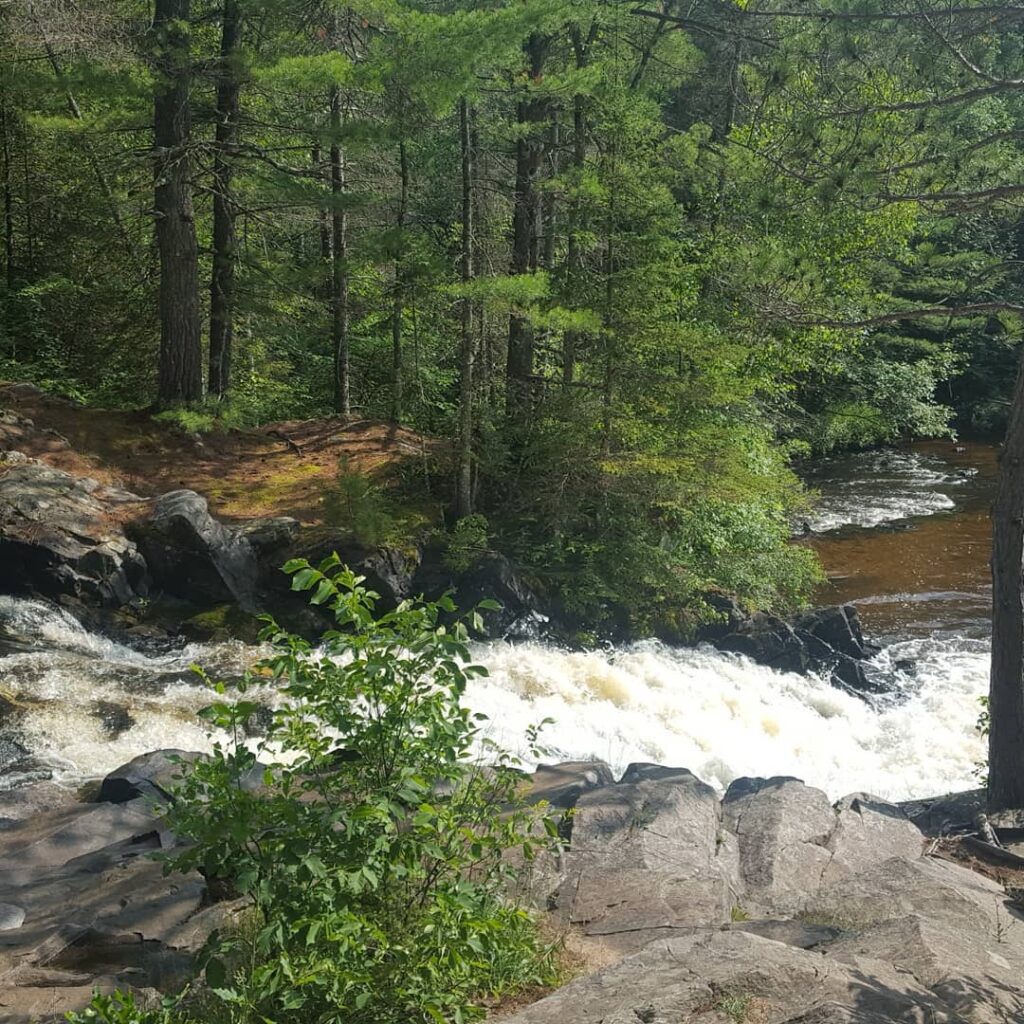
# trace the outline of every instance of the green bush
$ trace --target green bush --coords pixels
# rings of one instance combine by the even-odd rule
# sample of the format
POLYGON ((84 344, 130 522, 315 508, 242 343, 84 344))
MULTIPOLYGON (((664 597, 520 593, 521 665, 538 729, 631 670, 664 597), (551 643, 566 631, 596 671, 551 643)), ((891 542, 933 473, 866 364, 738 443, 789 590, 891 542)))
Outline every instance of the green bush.
POLYGON ((487 550, 489 537, 489 525, 485 515, 473 514, 464 517, 458 521, 450 532, 443 560, 446 567, 455 572, 465 572, 479 556, 487 550))
POLYGON ((274 647, 257 680, 265 686, 268 669, 280 689, 281 706, 258 752, 240 743, 241 725, 256 705, 246 700, 217 702, 204 712, 209 721, 240 739, 216 746, 212 759, 191 766, 168 813, 170 828, 191 845, 167 864, 169 869, 200 869, 212 884, 251 898, 255 921, 248 937, 213 935, 202 958, 211 1001, 198 1018, 249 1024, 464 1022, 480 1016, 479 1000, 554 981, 554 951, 540 940, 530 916, 507 900, 512 850, 527 861, 556 842, 557 828, 544 814, 518 806, 515 795, 522 778, 513 757, 489 747, 487 769, 474 760, 481 742, 480 719, 459 702, 468 679, 485 671, 468 663, 465 626, 442 627, 439 618, 454 611, 451 601, 403 606, 375 618, 373 594, 334 555, 315 569, 303 560, 287 564, 294 590, 312 591, 312 603, 331 607, 338 625, 316 648, 267 619, 262 638, 274 647))
POLYGON ((374 546, 383 543, 391 531, 394 523, 391 505, 386 495, 367 475, 351 468, 343 457, 340 461, 336 481, 324 493, 324 511, 327 522, 349 532, 361 545, 374 546))

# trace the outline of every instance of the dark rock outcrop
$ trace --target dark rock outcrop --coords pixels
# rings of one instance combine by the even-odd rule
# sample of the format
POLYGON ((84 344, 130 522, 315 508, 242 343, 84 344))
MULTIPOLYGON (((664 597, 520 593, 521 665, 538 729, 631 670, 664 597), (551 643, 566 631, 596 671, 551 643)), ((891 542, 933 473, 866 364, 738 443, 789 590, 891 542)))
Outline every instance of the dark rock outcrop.
POLYGON ((98 801, 119 804, 129 802, 142 797, 156 803, 166 803, 170 797, 177 780, 187 769, 188 764, 202 757, 200 753, 174 749, 167 749, 150 752, 139 756, 111 772, 102 781, 98 796, 98 801))
POLYGON ((130 524, 129 532, 143 554, 156 587, 198 604, 218 604, 234 600, 246 611, 257 611, 259 564, 255 547, 245 532, 223 525, 210 514, 206 499, 190 489, 167 492, 155 500, 151 514, 147 519, 130 524))
POLYGON ((817 609, 786 620, 772 615, 757 613, 737 622, 734 616, 729 619, 730 629, 724 633, 722 624, 715 624, 700 632, 698 639, 711 643, 720 650, 743 655, 758 663, 777 670, 804 674, 814 672, 828 675, 835 685, 858 694, 881 692, 886 687, 866 671, 865 663, 878 650, 865 642, 856 609, 850 605, 817 609))
POLYGON ((126 537, 120 522, 144 501, 131 493, 41 465, 25 464, 0 472, 0 593, 41 595, 52 599, 68 597, 107 607, 119 607, 148 592, 147 564, 134 543, 126 537))

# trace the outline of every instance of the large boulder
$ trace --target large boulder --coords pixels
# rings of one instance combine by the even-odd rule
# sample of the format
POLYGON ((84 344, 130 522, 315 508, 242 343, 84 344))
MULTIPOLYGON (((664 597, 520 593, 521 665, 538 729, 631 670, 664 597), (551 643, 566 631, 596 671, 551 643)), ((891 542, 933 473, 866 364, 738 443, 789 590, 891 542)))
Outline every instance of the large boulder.
POLYGON ((109 607, 121 606, 148 592, 147 565, 134 543, 125 534, 121 524, 143 500, 134 494, 42 465, 24 464, 5 470, 0 466, 0 593, 35 594, 53 599, 68 597, 109 607))
POLYGON ((768 779, 739 779, 729 787, 722 804, 724 827, 738 837, 741 874, 749 902, 775 912, 797 911, 807 899, 808 887, 821 877, 832 859, 826 844, 836 825, 836 816, 825 794, 792 778, 779 777, 768 779))
POLYGON ((740 901, 735 841, 723 831, 718 799, 713 789, 682 768, 660 778, 644 778, 640 772, 632 773, 635 780, 588 790, 580 794, 572 819, 571 842, 558 898, 559 909, 588 935, 601 936, 623 948, 634 948, 666 931, 728 921, 732 907, 740 901))
POLYGON ((107 774, 101 784, 97 798, 101 802, 116 804, 127 803, 143 796, 153 802, 166 804, 172 798, 174 790, 188 770, 188 765, 201 758, 201 753, 176 749, 163 749, 142 754, 107 774))
POLYGON ((738 837, 740 870, 747 906, 767 913, 799 913, 823 886, 894 857, 917 859, 922 853, 923 837, 898 806, 863 794, 850 795, 832 806, 823 792, 792 778, 783 777, 767 779, 739 779, 729 787, 722 804, 723 827, 738 837))
POLYGON ((155 500, 149 518, 131 525, 130 531, 145 558, 156 587, 195 603, 219 604, 234 601, 247 611, 256 611, 260 569, 255 547, 244 531, 223 525, 210 514, 206 499, 193 491, 184 489, 166 493, 155 500))
POLYGON ((777 670, 804 674, 813 672, 825 675, 836 685, 851 692, 860 694, 884 691, 885 683, 865 670, 865 662, 878 650, 865 642, 857 613, 853 606, 845 605, 819 609, 799 615, 788 621, 770 614, 756 613, 740 621, 733 614, 728 618, 729 630, 724 632, 721 622, 713 624, 699 634, 699 639, 712 643, 722 651, 740 654, 758 663, 777 670))

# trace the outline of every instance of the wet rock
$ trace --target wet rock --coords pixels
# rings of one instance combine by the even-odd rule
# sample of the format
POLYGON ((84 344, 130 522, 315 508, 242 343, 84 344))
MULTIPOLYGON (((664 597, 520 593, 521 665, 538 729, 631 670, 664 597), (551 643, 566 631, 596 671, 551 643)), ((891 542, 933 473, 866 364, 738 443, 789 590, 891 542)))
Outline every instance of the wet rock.
POLYGON ((797 616, 788 621, 772 615, 757 613, 744 619, 723 635, 721 624, 714 624, 701 630, 697 639, 712 643, 720 650, 743 655, 758 663, 778 670, 805 674, 815 672, 825 674, 837 685, 857 694, 885 691, 886 685, 865 670, 864 662, 878 652, 865 641, 857 612, 852 605, 819 609, 797 616))
POLYGON ((126 508, 143 501, 135 495, 41 465, 20 465, 0 474, 0 591, 15 594, 33 594, 55 599, 65 595, 98 605, 117 607, 149 592, 145 561, 119 524, 126 508))
POLYGON ((142 796, 161 803, 171 798, 178 779, 191 763, 204 756, 200 753, 175 749, 165 749, 140 755, 107 775, 100 786, 98 801, 121 805, 142 796))
POLYGON ((197 603, 217 604, 236 601, 245 611, 257 611, 258 580, 260 571, 255 548, 241 531, 224 526, 210 515, 206 499, 191 490, 177 490, 157 497, 148 520, 131 524, 130 531, 145 559, 156 587, 197 603))
POLYGON ((501 609, 481 613, 486 634, 493 638, 534 639, 541 635, 548 620, 542 601, 509 559, 502 555, 490 552, 485 554, 457 579, 455 601, 461 611, 468 612, 484 600, 497 601, 501 609))
POLYGON ((99 720, 108 738, 115 739, 131 729, 135 724, 135 720, 128 709, 121 705, 106 701, 98 701, 92 709, 93 716, 99 720))

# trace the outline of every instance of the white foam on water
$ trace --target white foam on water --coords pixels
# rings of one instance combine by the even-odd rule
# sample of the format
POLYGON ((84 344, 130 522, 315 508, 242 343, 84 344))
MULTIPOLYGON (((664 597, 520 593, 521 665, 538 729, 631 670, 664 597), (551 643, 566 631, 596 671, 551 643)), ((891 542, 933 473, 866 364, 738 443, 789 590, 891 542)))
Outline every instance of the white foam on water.
MULTIPOLYGON (((842 692, 821 679, 776 672, 710 649, 680 650, 649 642, 609 651, 567 652, 537 643, 480 645, 473 656, 490 670, 489 677, 470 681, 466 705, 489 716, 488 736, 527 758, 526 729, 547 717, 556 720, 541 736, 553 760, 601 757, 619 771, 632 760, 651 761, 686 767, 721 789, 743 775, 795 775, 837 797, 859 789, 896 800, 976 786, 972 770, 984 753, 974 728, 987 678, 987 653, 983 642, 927 640, 895 645, 879 657, 878 671, 891 674, 900 659, 915 659, 917 672, 904 678, 908 698, 874 706, 842 692)), ((101 776, 138 754, 164 747, 209 751, 213 740, 195 713, 214 698, 210 691, 187 676, 192 662, 239 671, 259 653, 241 645, 198 645, 153 657, 92 635, 62 612, 34 602, 0 603, 0 621, 17 621, 20 634, 36 636, 48 649, 21 651, 0 658, 0 690, 9 691, 26 706, 13 725, 13 736, 54 771, 56 780, 71 785, 101 776), (110 738, 96 714, 98 700, 125 707, 136 723, 119 737, 110 738)))
POLYGON ((913 451, 882 450, 845 456, 838 460, 821 460, 808 483, 820 491, 820 497, 813 511, 805 517, 807 527, 816 534, 846 527, 871 528, 912 518, 932 515, 956 508, 953 494, 975 474, 974 468, 954 471, 935 458, 913 451), (829 477, 827 468, 836 461, 840 469, 840 477, 829 477))
POLYGON ((466 696, 470 706, 489 715, 488 730, 494 740, 528 758, 523 736, 527 727, 549 717, 556 721, 542 736, 557 759, 601 758, 620 771, 629 761, 649 761, 684 767, 721 789, 740 776, 794 775, 834 796, 861 790, 891 799, 904 799, 977 786, 972 770, 984 753, 975 726, 979 710, 978 697, 987 687, 988 657, 982 649, 958 650, 954 644, 925 641, 915 651, 902 644, 892 659, 920 657, 909 698, 873 706, 816 678, 778 672, 711 650, 675 650, 650 642, 607 653, 568 653, 540 645, 495 645, 476 652, 492 675, 471 683, 466 696))

